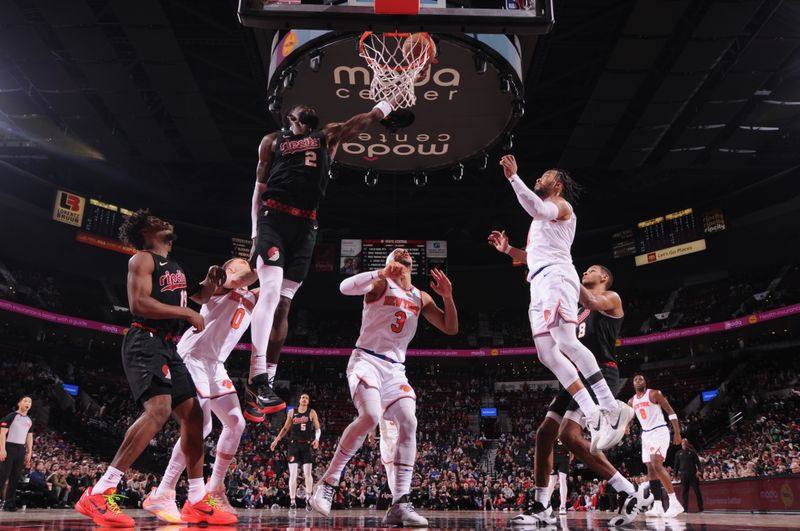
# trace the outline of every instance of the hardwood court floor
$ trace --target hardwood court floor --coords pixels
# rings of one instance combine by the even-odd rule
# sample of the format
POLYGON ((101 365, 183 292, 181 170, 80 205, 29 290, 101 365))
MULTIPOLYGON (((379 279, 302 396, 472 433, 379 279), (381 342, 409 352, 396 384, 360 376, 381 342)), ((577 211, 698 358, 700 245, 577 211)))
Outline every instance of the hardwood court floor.
MULTIPOLYGON (((367 530, 387 529, 381 522, 384 513, 373 510, 334 511, 331 519, 300 510, 291 512, 282 510, 240 510, 240 521, 236 526, 192 527, 185 525, 166 525, 159 522, 149 513, 139 510, 125 511, 137 520, 136 531, 172 531, 189 530, 224 531, 317 531, 362 529, 367 530)), ((800 515, 707 512, 700 514, 685 514, 673 519, 639 517, 633 524, 622 529, 662 531, 711 531, 753 529, 800 529, 800 515)), ((0 531, 23 530, 78 531, 99 529, 91 521, 69 509, 36 509, 12 513, 0 512, 0 531)), ((419 511, 430 520, 429 530, 466 531, 494 531, 511 529, 507 523, 513 512, 446 511, 419 511)), ((607 522, 614 514, 605 512, 579 513, 570 512, 567 516, 560 517, 558 525, 539 529, 562 530, 607 529, 607 522)), ((516 528, 522 531, 529 531, 529 528, 516 528)))

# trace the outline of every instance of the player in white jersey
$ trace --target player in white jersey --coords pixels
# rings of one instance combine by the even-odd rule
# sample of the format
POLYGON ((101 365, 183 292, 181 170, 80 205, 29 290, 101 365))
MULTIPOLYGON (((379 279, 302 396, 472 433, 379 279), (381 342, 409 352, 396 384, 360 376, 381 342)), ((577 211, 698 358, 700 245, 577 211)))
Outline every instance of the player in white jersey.
MULTIPOLYGON (((204 417, 203 437, 208 436, 212 429, 211 412, 221 421, 223 428, 216 446, 216 456, 212 474, 206 487, 207 492, 220 502, 224 510, 236 514, 225 496, 224 478, 237 450, 245 424, 236 390, 223 365, 250 324, 252 312, 258 298, 259 289, 250 290, 246 288, 256 280, 246 260, 235 257, 224 264, 227 280, 200 310, 206 325, 201 333, 190 327, 182 336, 177 346, 178 351, 192 377, 204 417)), ((161 482, 144 500, 142 507, 167 523, 182 523, 175 501, 175 487, 185 467, 185 459, 178 440, 175 445, 171 458, 161 482)))
POLYGON ((433 268, 430 288, 443 298, 444 310, 439 308, 428 293, 419 290, 411 284, 412 258, 406 249, 395 249, 387 258, 386 267, 382 270, 361 273, 344 280, 339 288, 344 295, 364 296, 361 332, 348 364, 346 372, 352 398, 359 415, 343 432, 330 464, 309 501, 313 509, 327 517, 330 513, 332 500, 345 466, 383 417, 395 423, 398 433, 393 459, 394 475, 392 485, 393 501, 383 520, 387 525, 427 526, 427 520, 415 512, 409 498, 413 468, 416 457, 416 396, 406 377, 404 365, 407 347, 415 333, 420 314, 442 332, 454 336, 458 331, 458 319, 450 281, 443 272, 433 268))
POLYGON ((655 499, 654 507, 645 514, 652 516, 674 517, 685 511, 678 501, 668 473, 663 464, 670 446, 670 435, 668 426, 663 413, 667 414, 673 429, 672 443, 676 445, 682 444, 680 426, 677 416, 667 400, 659 390, 647 388, 647 383, 643 374, 637 373, 633 379, 634 395, 628 402, 633 408, 642 430, 642 462, 646 465, 651 489, 655 499), (661 490, 662 486, 667 491, 668 499, 664 500, 661 490))
MULTIPOLYGON (((532 218, 525 250, 510 247, 504 231, 493 231, 488 242, 499 250, 528 265, 531 299, 528 315, 539 360, 554 373, 561 385, 570 393, 586 416, 587 424, 592 436, 591 449, 593 453, 607 449, 619 443, 634 412, 623 402, 617 401, 602 374, 595 355, 576 338, 580 281, 572 263, 571 248, 576 229, 577 220, 570 201, 574 200, 579 189, 566 170, 552 169, 547 171, 537 180, 533 190, 529 189, 517 174, 517 162, 511 154, 500 159, 504 174, 511 184, 521 205, 532 218), (597 405, 578 375, 578 369, 589 384, 598 400, 597 405)), ((546 488, 543 484, 537 491, 537 500, 545 505, 546 488)))

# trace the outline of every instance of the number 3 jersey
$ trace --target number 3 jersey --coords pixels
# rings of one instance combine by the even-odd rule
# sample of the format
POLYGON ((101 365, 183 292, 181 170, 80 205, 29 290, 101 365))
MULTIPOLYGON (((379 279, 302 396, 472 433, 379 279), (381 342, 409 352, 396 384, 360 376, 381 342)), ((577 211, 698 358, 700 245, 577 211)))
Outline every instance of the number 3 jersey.
POLYGON ((386 287, 380 298, 371 302, 364 301, 362 315, 362 325, 356 347, 385 356, 396 362, 404 363, 408 346, 415 334, 423 304, 420 290, 413 286, 406 290, 391 279, 386 279, 386 287))
POLYGON ((212 296, 210 300, 202 306, 200 313, 203 317, 205 322, 205 328, 202 332, 198 332, 193 328, 189 328, 182 336, 177 346, 179 355, 185 359, 190 356, 196 359, 213 362, 224 363, 249 326, 257 297, 252 291, 240 288, 228 292, 224 294, 212 296))

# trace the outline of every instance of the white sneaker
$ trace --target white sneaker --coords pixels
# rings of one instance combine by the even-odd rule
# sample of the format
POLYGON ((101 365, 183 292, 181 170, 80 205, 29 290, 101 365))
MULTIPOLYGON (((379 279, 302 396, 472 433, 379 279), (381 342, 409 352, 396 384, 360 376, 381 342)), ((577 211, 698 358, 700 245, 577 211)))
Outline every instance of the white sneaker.
POLYGON ((219 504, 222 509, 227 512, 236 515, 238 514, 236 509, 231 505, 227 497, 224 489, 215 490, 211 490, 207 483, 206 488, 207 494, 211 495, 219 504))
POLYGON ((337 488, 324 481, 320 481, 313 489, 313 495, 307 500, 312 509, 326 517, 330 515, 333 497, 337 488))
POLYGON ((527 510, 517 515, 510 520, 510 524, 513 526, 530 526, 553 525, 557 522, 557 518, 552 513, 551 507, 545 508, 540 502, 534 502, 534 504, 527 510))
POLYGON ((567 514, 567 510, 565 506, 561 506, 559 509, 559 515, 565 515, 567 514))
POLYGON ((598 409, 593 416, 586 416, 586 426, 589 431, 591 436, 590 451, 591 455, 597 455, 599 452, 599 444, 604 436, 604 432, 603 431, 607 422, 605 415, 598 409))
MULTIPOLYGON (((389 525, 405 527, 427 527, 429 524, 426 518, 417 513, 412 503, 405 501, 401 501, 390 506, 385 515, 383 521, 384 525, 389 525)), ((407 496, 403 496, 400 500, 407 500, 407 496)))
POLYGON ((651 509, 645 512, 645 515, 649 517, 660 517, 664 515, 663 504, 659 501, 654 503, 651 509))
POLYGON ((598 450, 603 451, 618 445, 624 436, 628 425, 633 418, 634 414, 634 409, 622 401, 617 400, 618 409, 614 412, 603 412, 606 421, 601 428, 602 436, 597 446, 598 450))
POLYGON ((167 523, 178 524, 183 523, 181 516, 181 511, 178 509, 175 498, 175 491, 171 490, 165 495, 161 497, 156 496, 157 489, 154 487, 142 502, 142 508, 156 516, 160 520, 167 523))
POLYGON ((639 513, 644 511, 653 504, 653 496, 651 492, 640 485, 637 489, 634 495, 629 495, 622 504, 617 516, 612 517, 609 521, 609 526, 616 527, 626 525, 634 521, 636 517, 639 513))
POLYGON ((671 518, 676 516, 684 512, 684 508, 677 500, 671 499, 669 507, 662 515, 666 518, 671 518))

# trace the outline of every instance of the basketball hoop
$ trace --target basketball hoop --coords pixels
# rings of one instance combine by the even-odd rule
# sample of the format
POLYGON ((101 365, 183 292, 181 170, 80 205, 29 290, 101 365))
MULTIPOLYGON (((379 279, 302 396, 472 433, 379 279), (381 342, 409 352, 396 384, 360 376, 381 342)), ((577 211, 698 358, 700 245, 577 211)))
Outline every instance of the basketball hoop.
POLYGON ((370 98, 374 101, 388 101, 397 109, 413 106, 416 102, 414 87, 415 82, 424 75, 424 71, 433 60, 436 53, 436 45, 428 33, 374 33, 369 31, 363 33, 359 41, 359 55, 365 59, 373 74, 370 86, 370 98))

